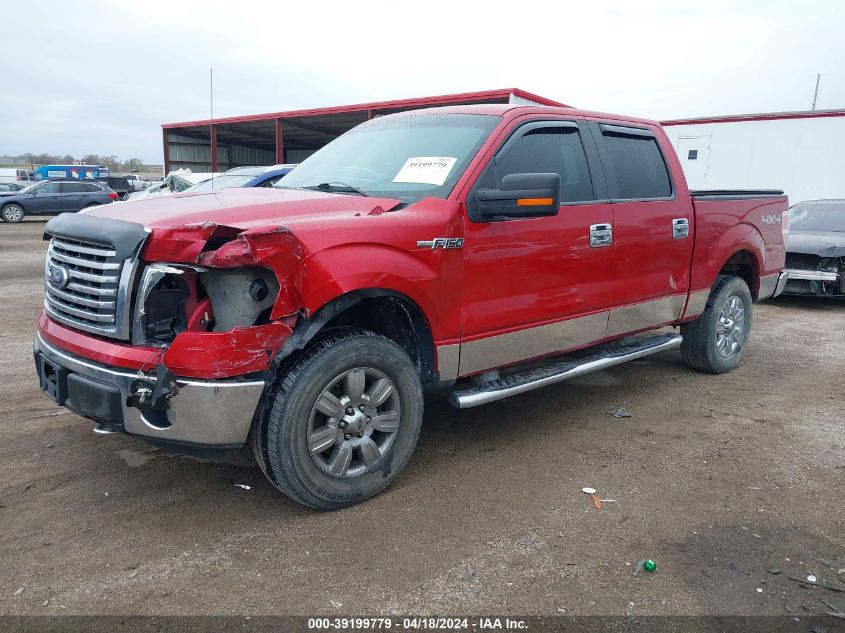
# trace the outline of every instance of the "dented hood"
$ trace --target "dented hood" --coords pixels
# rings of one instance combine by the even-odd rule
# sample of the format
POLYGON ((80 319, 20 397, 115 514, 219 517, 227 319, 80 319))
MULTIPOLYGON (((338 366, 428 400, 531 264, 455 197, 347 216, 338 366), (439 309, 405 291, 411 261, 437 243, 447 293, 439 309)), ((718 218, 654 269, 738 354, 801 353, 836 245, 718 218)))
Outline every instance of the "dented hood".
POLYGON ((812 231, 790 230, 788 234, 786 248, 787 252, 816 255, 822 257, 845 257, 845 232, 833 231, 812 231))
POLYGON ((119 219, 140 223, 153 230, 204 224, 224 225, 244 230, 277 225, 290 226, 299 222, 320 220, 322 216, 353 215, 364 215, 389 211, 400 204, 399 200, 301 190, 265 188, 230 188, 204 194, 184 194, 100 207, 90 212, 91 216, 119 219))

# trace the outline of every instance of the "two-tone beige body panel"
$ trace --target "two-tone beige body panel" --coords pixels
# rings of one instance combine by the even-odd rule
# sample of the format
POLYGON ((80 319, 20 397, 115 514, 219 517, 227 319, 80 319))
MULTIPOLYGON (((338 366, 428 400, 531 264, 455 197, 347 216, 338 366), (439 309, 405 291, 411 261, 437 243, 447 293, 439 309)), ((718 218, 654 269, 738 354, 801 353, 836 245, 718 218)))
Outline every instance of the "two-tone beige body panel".
MULTIPOLYGON (((678 294, 579 317, 482 338, 437 347, 438 370, 441 380, 450 380, 556 353, 588 346, 601 340, 676 322, 680 319, 687 301, 687 294, 678 294)), ((688 306, 685 314, 689 316, 701 314, 710 291, 695 293, 695 304, 688 306)))

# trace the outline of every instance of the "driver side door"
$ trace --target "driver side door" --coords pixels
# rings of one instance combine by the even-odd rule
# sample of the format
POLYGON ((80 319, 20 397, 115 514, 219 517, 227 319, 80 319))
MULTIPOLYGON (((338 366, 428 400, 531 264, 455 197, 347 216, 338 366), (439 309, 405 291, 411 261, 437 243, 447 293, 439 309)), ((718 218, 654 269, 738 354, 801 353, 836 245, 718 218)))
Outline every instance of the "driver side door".
POLYGON ((61 187, 60 183, 54 182, 46 182, 37 186, 30 194, 30 200, 26 202, 27 211, 31 213, 42 213, 46 214, 53 213, 59 213, 61 210, 61 187))
POLYGON ((479 373, 485 370, 585 346, 605 337, 612 295, 612 250, 608 233, 612 231, 613 211, 607 195, 595 145, 586 124, 567 120, 529 121, 515 127, 485 168, 468 195, 464 247, 464 267, 462 325, 459 374, 463 376, 479 373), (505 175, 523 173, 560 173, 561 180, 559 213, 547 217, 487 219, 478 216, 476 198, 478 190, 498 187, 505 175), (603 227, 605 237, 597 240, 596 227, 603 227))

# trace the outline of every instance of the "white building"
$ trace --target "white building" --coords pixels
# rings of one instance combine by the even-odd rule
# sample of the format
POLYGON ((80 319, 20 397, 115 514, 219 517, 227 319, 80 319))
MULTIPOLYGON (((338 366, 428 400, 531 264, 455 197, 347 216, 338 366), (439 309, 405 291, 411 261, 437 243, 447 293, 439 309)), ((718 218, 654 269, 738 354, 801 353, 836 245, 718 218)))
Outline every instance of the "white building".
POLYGON ((783 189, 788 195, 791 203, 814 199, 845 198, 845 110, 817 111, 743 115, 666 121, 661 122, 677 152, 691 189, 783 189))

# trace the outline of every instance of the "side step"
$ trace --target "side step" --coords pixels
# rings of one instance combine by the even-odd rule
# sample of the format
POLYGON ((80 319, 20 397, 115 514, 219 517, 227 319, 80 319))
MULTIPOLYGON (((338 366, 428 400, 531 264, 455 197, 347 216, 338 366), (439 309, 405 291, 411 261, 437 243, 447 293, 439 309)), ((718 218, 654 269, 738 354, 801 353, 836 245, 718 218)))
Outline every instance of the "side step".
POLYGON ((545 365, 529 369, 487 382, 481 383, 465 389, 456 390, 450 393, 449 400, 454 407, 462 409, 474 407, 604 369, 660 352, 679 348, 683 337, 677 334, 666 334, 638 340, 632 343, 611 345, 597 353, 581 358, 562 358, 545 365))

